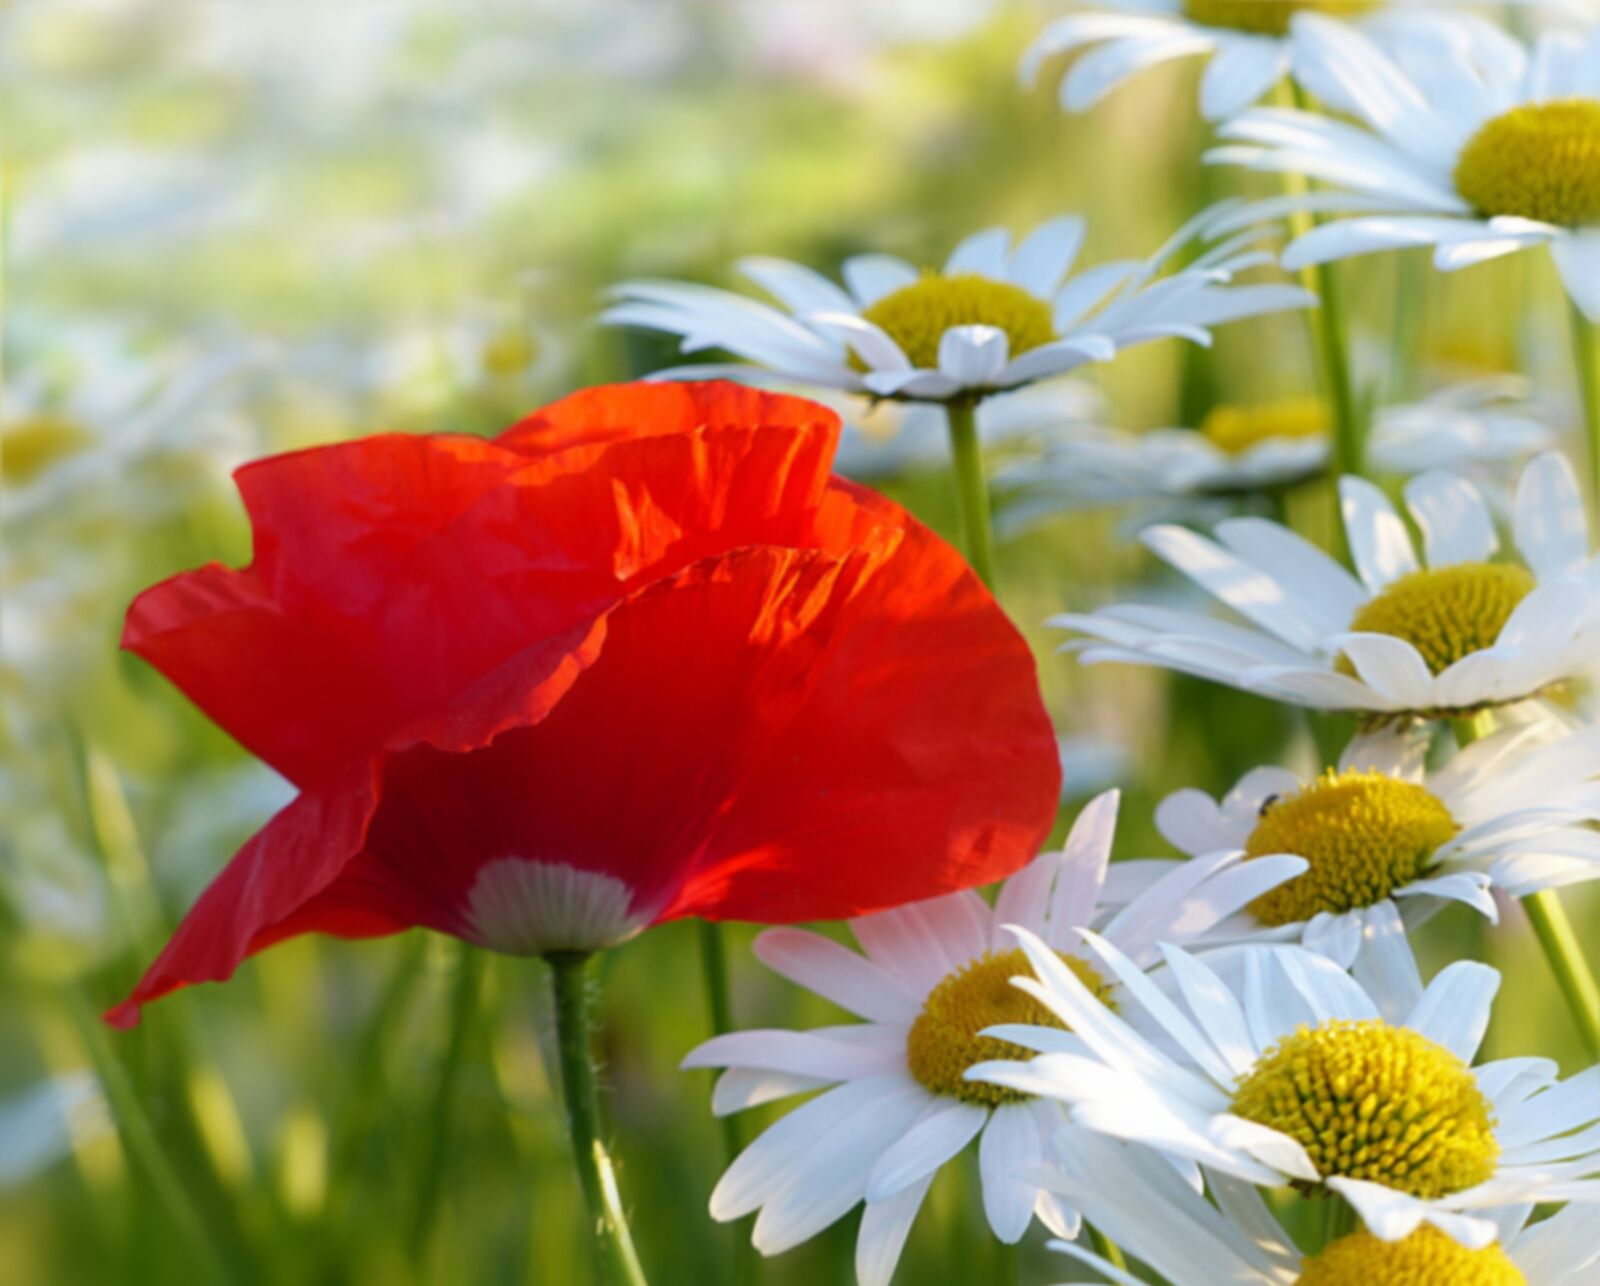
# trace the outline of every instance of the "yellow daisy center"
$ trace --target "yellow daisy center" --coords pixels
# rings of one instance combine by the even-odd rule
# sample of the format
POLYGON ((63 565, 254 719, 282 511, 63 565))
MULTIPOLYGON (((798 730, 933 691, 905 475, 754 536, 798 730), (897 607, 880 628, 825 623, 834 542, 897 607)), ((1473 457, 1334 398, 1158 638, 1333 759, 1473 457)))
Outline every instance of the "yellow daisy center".
POLYGON ((1303 857, 1310 865, 1308 871, 1254 899, 1248 908, 1265 925, 1277 926, 1305 921, 1320 912, 1336 913, 1371 906, 1423 875, 1436 851, 1460 830, 1447 808, 1425 788, 1378 772, 1329 770, 1307 787, 1287 797, 1269 801, 1244 847, 1249 858, 1285 853, 1303 857))
POLYGON ((1600 100, 1574 98, 1517 107, 1488 121, 1467 141, 1456 164, 1455 183, 1458 193, 1486 216, 1517 216, 1570 227, 1600 223, 1600 100))
POLYGON ((947 330, 960 326, 987 325, 1006 333, 1011 358, 1056 339, 1050 306, 1021 287, 975 274, 948 276, 928 273, 915 282, 890 293, 863 311, 863 317, 892 337, 915 368, 937 369, 940 341, 947 330))
POLYGON ((1527 1278, 1497 1244, 1473 1251, 1428 1224, 1398 1242, 1385 1242, 1364 1230, 1342 1236, 1304 1262, 1295 1286, 1453 1286, 1526 1286, 1527 1278))
POLYGON ((1325 403, 1315 398, 1300 398, 1250 406, 1220 406, 1212 410, 1200 425, 1200 432, 1218 448, 1229 454, 1241 454, 1265 441, 1276 439, 1307 439, 1327 436, 1329 428, 1328 410, 1325 403))
POLYGON ((1371 1021, 1331 1021, 1314 1028, 1304 1027, 1266 1052, 1235 1092, 1233 1114, 1285 1134, 1302 1145, 1321 1176, 1368 1180, 1428 1201, 1465 1190, 1492 1177, 1499 1155, 1490 1106, 1466 1063, 1446 1048, 1407 1028, 1371 1021))
MULTIPOLYGON (((1028 1096, 1003 1086, 963 1080, 966 1070, 988 1060, 1030 1058, 1033 1052, 1007 1041, 978 1034, 998 1024, 1022 1024, 1059 1028, 1064 1025, 1048 1007, 1012 983, 1011 978, 1033 974, 1025 953, 1017 948, 984 955, 948 975, 930 992, 908 1035, 906 1051, 909 1069, 914 1078, 932 1092, 987 1107, 1022 1101, 1028 1096)), ((1102 1002, 1109 1002, 1109 986, 1089 964, 1072 956, 1061 956, 1062 961, 1102 1002)))
POLYGON ((494 333, 486 340, 480 355, 483 373, 494 378, 510 378, 521 374, 533 366, 539 356, 539 346, 523 328, 507 327, 494 333))
POLYGON ((61 460, 75 454, 93 441, 92 435, 81 426, 64 417, 47 414, 26 417, 0 430, 0 477, 8 484, 25 485, 61 460))
MULTIPOLYGON (((1419 570, 1398 578, 1354 613, 1349 631, 1385 634, 1405 640, 1416 648, 1433 674, 1439 674, 1464 657, 1493 646, 1517 606, 1537 585, 1531 573, 1517 565, 1468 562, 1444 567, 1419 570)), ((1354 673, 1348 659, 1341 655, 1335 667, 1345 674, 1354 673)))
POLYGON ((1202 26, 1227 28, 1261 34, 1279 36, 1287 35, 1294 15, 1301 12, 1316 12, 1343 18, 1356 17, 1374 8, 1378 0, 1184 0, 1183 12, 1190 21, 1202 26))

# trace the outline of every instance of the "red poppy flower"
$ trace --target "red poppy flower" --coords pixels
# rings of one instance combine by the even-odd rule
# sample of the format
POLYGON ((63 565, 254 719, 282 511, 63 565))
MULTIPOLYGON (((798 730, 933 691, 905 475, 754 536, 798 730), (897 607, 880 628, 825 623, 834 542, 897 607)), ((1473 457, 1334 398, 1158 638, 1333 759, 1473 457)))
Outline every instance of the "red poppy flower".
POLYGON ((191 982, 226 979, 248 954, 305 931, 361 938, 423 925, 511 954, 603 947, 660 921, 686 916, 779 922, 852 916, 1003 877, 1033 856, 1054 816, 1059 782, 1055 745, 1026 645, 958 555, 894 503, 828 474, 839 424, 819 405, 726 384, 653 384, 594 389, 554 404, 491 441, 455 436, 387 435, 260 460, 236 475, 254 530, 254 561, 242 571, 211 565, 152 587, 130 609, 123 643, 166 674, 215 720, 299 787, 299 795, 250 840, 202 896, 112 1022, 134 1024, 140 1004, 191 982))

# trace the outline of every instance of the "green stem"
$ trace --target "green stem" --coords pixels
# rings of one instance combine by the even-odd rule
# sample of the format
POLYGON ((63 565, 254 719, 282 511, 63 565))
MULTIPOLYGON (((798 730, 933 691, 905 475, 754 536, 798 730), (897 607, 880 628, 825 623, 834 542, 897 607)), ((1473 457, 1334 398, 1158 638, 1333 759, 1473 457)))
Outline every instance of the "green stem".
MULTIPOLYGON (((704 985, 711 1028, 714 1035, 722 1035, 734 1030, 726 948, 721 925, 708 921, 699 921, 697 925, 704 985)), ((758 1263, 753 1246, 744 1235, 735 1229, 734 1280, 742 1286, 757 1279, 758 1263)), ((732 1164, 744 1147, 739 1119, 730 1113, 719 1120, 726 1160, 732 1164)))
POLYGON ((1085 1223, 1096 1253, 1120 1270, 1127 1271, 1126 1260, 1118 1245, 1093 1225, 1085 1223))
MULTIPOLYGON (((1320 306, 1311 311, 1313 337, 1322 388, 1328 403, 1333 436, 1329 473, 1335 515, 1340 514, 1339 479, 1346 475, 1363 475, 1366 469, 1364 416, 1355 392, 1349 359, 1348 328, 1341 281, 1336 264, 1324 263, 1303 272, 1302 279, 1320 298, 1320 306)), ((1302 111, 1314 110, 1305 91, 1292 81, 1287 81, 1290 105, 1302 111)), ((1301 195, 1310 189, 1305 177, 1292 173, 1283 175, 1283 188, 1288 195, 1301 195)), ((1316 226, 1315 217, 1302 211, 1291 217, 1291 230, 1297 238, 1316 226)), ((1336 541, 1343 549, 1345 542, 1342 521, 1335 520, 1336 541)))
POLYGON ((976 403, 968 400, 953 400, 946 403, 952 455, 952 464, 964 542, 971 566, 985 585, 993 587, 994 547, 989 500, 976 421, 976 403))
POLYGON ((1355 1227, 1355 1216, 1353 1208, 1341 1197, 1331 1195, 1325 1199, 1323 1238, 1324 1247, 1353 1231, 1355 1227))
POLYGON ((408 1237, 412 1257, 419 1257, 427 1246, 436 1218, 452 1141, 455 1104, 460 1077, 475 1024, 483 972, 483 957, 476 949, 463 945, 451 1005, 451 1024, 428 1117, 428 1128, 416 1174, 417 1185, 408 1237))
MULTIPOLYGON (((1600 1060, 1600 987, 1586 958, 1566 910, 1553 890, 1543 890, 1524 897, 1521 902, 1591 1058, 1600 1060)), ((1475 716, 1454 721, 1452 725, 1459 748, 1464 748, 1493 730, 1495 719, 1492 711, 1484 711, 1475 716)))
POLYGON ((1347 324, 1341 283, 1335 264, 1318 264, 1315 269, 1316 290, 1322 305, 1315 311, 1319 362, 1333 430, 1332 472, 1336 489, 1339 476, 1364 474, 1366 469, 1363 417, 1355 393, 1348 357, 1347 324))
POLYGON ((1453 720, 1451 726, 1458 749, 1464 749, 1493 732, 1495 727, 1495 717, 1492 711, 1485 710, 1478 713, 1453 720))
POLYGON ((1581 397, 1589 483, 1592 497, 1600 497, 1600 346, 1597 342, 1597 328, 1574 303, 1570 307, 1573 354, 1581 397))
POLYGON ((1416 392, 1421 340, 1426 309, 1428 285, 1434 271, 1425 251, 1397 251, 1396 258, 1396 293, 1391 340, 1388 396, 1395 402, 1404 402, 1416 392))
MULTIPOLYGON (((698 928, 703 980, 711 1029, 714 1035, 723 1035, 733 1030, 731 998, 726 951, 721 925, 708 921, 698 921, 698 928)), ((727 1158, 730 1164, 742 1150, 742 1138, 737 1117, 727 1116, 720 1121, 727 1158)))
POLYGON ((1600 987, 1583 953, 1575 931, 1563 905, 1553 890, 1543 890, 1522 898, 1522 904, 1573 1017, 1591 1059, 1600 1060, 1600 987))
POLYGON ((623 1210, 610 1155, 602 1138, 597 1076, 591 1045, 590 1001, 586 967, 592 955, 582 952, 552 952, 546 956, 551 972, 563 1093, 577 1173, 591 1218, 603 1279, 611 1286, 645 1286, 646 1279, 635 1250, 623 1210))

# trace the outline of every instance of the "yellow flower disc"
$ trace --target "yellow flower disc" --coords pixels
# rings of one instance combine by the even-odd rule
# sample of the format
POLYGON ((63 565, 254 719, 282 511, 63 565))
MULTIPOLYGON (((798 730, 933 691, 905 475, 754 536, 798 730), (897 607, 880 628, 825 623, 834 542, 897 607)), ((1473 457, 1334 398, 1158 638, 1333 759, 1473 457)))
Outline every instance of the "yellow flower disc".
POLYGON ((863 317, 892 337, 915 368, 938 369, 940 343, 945 331, 955 327, 986 324, 1007 334, 1011 359, 1056 339, 1051 310, 1047 303, 1020 287, 974 274, 947 276, 928 274, 911 284, 890 293, 863 311, 863 317))
POLYGON ((1338 913, 1373 905, 1425 874, 1434 853, 1460 829, 1444 804, 1423 787, 1379 772, 1329 770, 1300 791, 1268 803, 1244 847, 1248 857, 1288 853, 1306 859, 1308 871, 1254 899, 1248 908, 1264 925, 1276 926, 1304 921, 1321 912, 1338 913))
MULTIPOLYGON (((1349 631, 1385 634, 1405 640, 1417 649, 1433 674, 1439 674, 1461 658, 1492 646, 1519 603, 1537 586, 1533 575, 1518 565, 1468 562, 1444 567, 1419 570, 1400 577, 1362 606, 1350 622, 1349 631)), ((1348 659, 1341 654, 1335 667, 1344 673, 1354 673, 1348 659)))
POLYGON ((1465 143, 1455 170, 1456 191, 1484 215, 1522 217, 1568 227, 1600 224, 1600 100, 1566 99, 1517 107, 1488 121, 1465 143))
POLYGON ((1466 1063, 1450 1051, 1410 1029, 1370 1020, 1329 1022, 1315 1028, 1304 1027, 1265 1053, 1236 1091, 1232 1110, 1236 1115, 1286 1134, 1302 1145, 1321 1176, 1371 1181, 1427 1201, 1463 1191, 1492 1177, 1499 1154, 1489 1104, 1466 1063))
POLYGON ((1263 442, 1275 439, 1308 439, 1328 436, 1329 418, 1326 404, 1318 398, 1300 398, 1256 405, 1220 406, 1212 410, 1200 425, 1200 432, 1221 450, 1229 454, 1241 454, 1263 442))
POLYGON ((1220 27, 1266 35, 1281 36, 1288 34, 1293 17, 1299 12, 1315 12, 1342 18, 1356 17, 1374 8, 1378 0, 1184 0, 1183 13, 1189 20, 1201 26, 1220 27))
MULTIPOLYGON (((1028 1096, 1006 1087, 963 1079, 966 1070, 979 1063, 999 1059, 1028 1059, 1033 1052, 1012 1043, 977 1034, 1001 1023, 1063 1028, 1053 1011, 1010 982, 1013 977, 1033 975, 1024 951, 1017 948, 998 953, 988 953, 946 976, 929 994, 907 1037, 907 1062, 912 1076, 932 1092, 989 1107, 1023 1101, 1028 1096)), ((1108 1002, 1109 986, 1089 964, 1075 957, 1061 956, 1063 963, 1103 1002, 1108 1002)))
POLYGON ((9 485, 25 485, 62 460, 78 453, 93 442, 93 435, 71 420, 56 415, 42 414, 23 418, 0 429, 0 479, 9 485))
POLYGON ((1304 1263, 1295 1286, 1526 1286, 1527 1279, 1498 1244, 1472 1251, 1430 1225, 1424 1225, 1399 1242, 1383 1242, 1365 1229, 1340 1237, 1304 1263))

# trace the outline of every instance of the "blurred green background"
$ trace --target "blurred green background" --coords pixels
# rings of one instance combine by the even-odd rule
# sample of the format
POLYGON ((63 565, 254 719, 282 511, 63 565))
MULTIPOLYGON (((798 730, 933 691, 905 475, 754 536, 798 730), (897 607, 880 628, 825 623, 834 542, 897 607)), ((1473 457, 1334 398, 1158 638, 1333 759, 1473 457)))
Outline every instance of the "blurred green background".
MULTIPOLYGON (((664 342, 592 326, 599 291, 622 276, 661 275, 732 285, 729 263, 744 253, 782 254, 828 270, 850 252, 884 248, 933 265, 969 230, 1078 210, 1091 218, 1090 257, 1144 255, 1206 199, 1247 187, 1198 171, 1193 67, 1154 72, 1086 118, 1060 115, 1049 75, 1036 93, 1016 86, 1017 56, 1056 7, 963 0, 860 6, 829 0, 592 0, 579 5, 453 0, 47 2, 0 5, 4 244, 0 494, 0 1283, 344 1283, 588 1281, 584 1220, 549 1079, 550 1014, 542 968, 421 935, 356 945, 299 939, 245 966, 228 987, 201 987, 155 1006, 135 1033, 97 1025, 213 873, 289 793, 116 642, 123 608, 141 586, 202 560, 247 560, 249 538, 226 473, 248 456, 385 429, 491 431, 566 389, 643 374, 673 360, 664 342), (143 1109, 131 1134, 109 1129, 105 1093, 143 1109)), ((1127 788, 1119 856, 1165 855, 1149 816, 1160 796, 1185 784, 1220 791, 1256 762, 1310 754, 1302 721, 1263 702, 1150 672, 1077 669, 1038 622, 1134 592, 1178 592, 1127 545, 1124 513, 1050 521, 1002 548, 1002 600, 1038 645, 1044 690, 1071 749, 1067 809, 1107 783, 1127 788)), ((623 1182, 654 1281, 725 1282, 739 1228, 713 1226, 704 1205, 723 1163, 705 1076, 675 1070, 707 1028, 692 927, 667 926, 608 959, 606 1052, 623 1182)), ((1559 407, 1569 398, 1557 295, 1543 268, 1526 256, 1428 287, 1416 360, 1430 377, 1526 369, 1559 407)), ((1209 355, 1150 345, 1096 374, 1115 424, 1152 428, 1210 403, 1304 392, 1312 380, 1302 326, 1279 318, 1226 329, 1209 355)), ((1491 941, 1464 916, 1443 915, 1429 931, 1433 958, 1486 949, 1511 972, 1494 1048, 1573 1057, 1577 1042, 1514 914, 1491 941)), ((946 1173, 911 1238, 902 1281, 986 1280, 1018 1268, 983 1233, 974 1184, 946 1173)), ((743 1025, 815 1025, 837 1016, 754 965, 734 930, 735 1008, 743 1025)), ((1379 263, 1352 270, 1367 381, 1387 379, 1394 270, 1379 263)), ((766 1269, 771 1283, 849 1280, 855 1216, 766 1269)), ((872 480, 948 533, 954 514, 942 475, 918 470, 872 480)), ((1022 1254, 1022 1280, 1048 1280, 1063 1269, 1033 1244, 1022 1254)), ((1328 522, 1312 495, 1302 510, 1313 531, 1328 522)))

